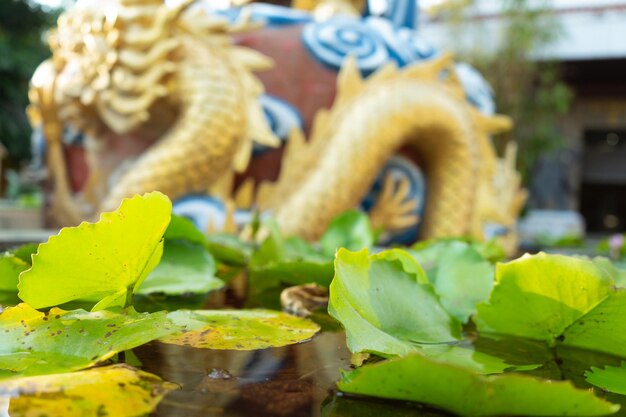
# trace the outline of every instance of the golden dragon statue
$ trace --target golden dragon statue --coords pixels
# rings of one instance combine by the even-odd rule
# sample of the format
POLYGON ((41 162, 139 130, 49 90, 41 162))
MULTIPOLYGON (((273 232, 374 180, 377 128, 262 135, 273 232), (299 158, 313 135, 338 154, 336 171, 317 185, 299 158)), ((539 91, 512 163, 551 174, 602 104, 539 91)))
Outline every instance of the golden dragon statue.
MULTIPOLYGON (((248 46, 238 36, 245 32, 259 33, 266 49, 270 45, 264 36, 287 38, 280 27, 269 35, 259 27, 268 22, 257 18, 244 6, 235 15, 206 12, 210 2, 186 0, 166 4, 160 0, 83 0, 59 18, 58 28, 49 36, 53 57, 40 65, 31 82, 29 114, 33 125, 42 125, 48 144, 48 158, 55 185, 54 212, 61 221, 69 224, 116 206, 123 197, 159 189, 174 199, 232 185, 233 172, 243 172, 249 164, 254 143, 276 148, 281 143, 268 123, 259 99, 266 89, 254 71, 271 69, 273 62, 288 59, 290 54, 273 54, 272 59, 248 46), (63 128, 69 125, 86 134, 84 146, 90 173, 79 200, 72 193, 63 159, 63 128)), ((407 147, 417 154, 429 186, 421 238, 468 235, 484 239, 486 227, 492 224, 512 230, 525 198, 515 166, 515 149, 511 144, 504 159, 497 157, 490 136, 511 128, 507 117, 482 113, 468 101, 452 57, 445 53, 399 65, 399 54, 386 54, 382 62, 370 68, 371 56, 362 60, 350 52, 341 59, 339 74, 318 63, 304 65, 333 74, 337 84, 327 88, 335 96, 331 109, 319 109, 298 128, 290 129, 278 181, 258 183, 253 205, 275 217, 283 232, 316 240, 335 215, 359 205, 387 162, 400 150, 407 147)), ((389 177, 369 214, 375 224, 388 229, 401 229, 418 221, 414 201, 407 201, 407 184, 389 177)), ((314 31, 304 12, 295 12, 296 30, 305 44, 314 31)), ((339 18, 342 24, 353 25, 361 18, 325 16, 329 22, 339 18)), ((504 238, 510 248, 516 247, 514 231, 504 238)), ((301 49, 327 57, 310 43, 301 49)), ((367 21, 379 30, 385 19, 367 21)), ((396 32, 404 40, 409 30, 403 27, 396 32)), ((352 43, 354 35, 341 36, 352 43)), ((294 41, 284 44, 293 50, 294 41)), ((292 92, 301 86, 288 85, 292 92)))
MULTIPOLYGON (((99 211, 115 208, 123 198, 133 194, 159 189, 174 199, 189 192, 205 192, 211 184, 232 167, 240 170, 246 166, 253 140, 270 145, 278 143, 266 124, 256 98, 264 89, 250 72, 268 67, 273 61, 252 50, 232 45, 229 36, 244 26, 231 25, 200 11, 188 10, 193 1, 184 1, 173 7, 168 7, 160 0, 108 0, 80 2, 59 18, 57 30, 48 38, 54 55, 37 69, 31 83, 29 116, 35 125, 42 123, 48 141, 53 147, 51 154, 58 153, 63 126, 70 125, 86 133, 87 141, 85 145, 90 172, 85 197, 99 211), (132 155, 138 155, 149 146, 150 150, 137 158, 132 169, 122 174, 120 146, 132 155), (119 179, 110 190, 107 182, 113 174, 119 179)), ((62 195, 56 200, 62 205, 57 213, 73 222, 89 213, 78 213, 69 195, 62 195)), ((55 168, 55 182, 64 193, 68 187, 58 185, 65 182, 64 173, 55 168)))

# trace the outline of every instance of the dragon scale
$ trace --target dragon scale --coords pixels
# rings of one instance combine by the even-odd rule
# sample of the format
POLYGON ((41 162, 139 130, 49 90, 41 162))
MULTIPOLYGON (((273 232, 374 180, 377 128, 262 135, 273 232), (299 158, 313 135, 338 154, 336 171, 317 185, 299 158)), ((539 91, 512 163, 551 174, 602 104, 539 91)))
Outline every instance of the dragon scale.
POLYGON ((102 205, 103 211, 116 207, 123 198, 154 190, 159 190, 174 199, 191 192, 206 192, 208 188, 223 172, 228 171, 235 153, 245 132, 246 120, 242 88, 227 60, 223 57, 209 50, 197 40, 188 37, 182 42, 182 52, 187 58, 179 63, 176 80, 177 89, 181 102, 181 117, 165 136, 133 164, 132 170, 125 174, 112 190, 102 205), (226 155, 232 155, 229 159, 226 155))

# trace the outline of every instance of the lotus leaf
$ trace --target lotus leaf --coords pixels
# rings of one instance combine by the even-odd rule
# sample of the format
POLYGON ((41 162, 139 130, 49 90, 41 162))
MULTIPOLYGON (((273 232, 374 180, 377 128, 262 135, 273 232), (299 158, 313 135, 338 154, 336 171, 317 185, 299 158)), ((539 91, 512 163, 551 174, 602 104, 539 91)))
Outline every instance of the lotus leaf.
POLYGON ((224 233, 216 233, 208 236, 206 245, 208 249, 214 257, 218 261, 228 265, 239 266, 246 266, 250 260, 252 253, 252 246, 235 236, 224 233))
POLYGON ((595 264, 600 267, 604 269, 614 280, 616 285, 620 287, 626 287, 626 270, 620 268, 612 261, 608 258, 604 257, 596 257, 592 259, 595 264))
POLYGON ((352 210, 343 213, 333 219, 326 231, 320 240, 322 251, 325 255, 333 256, 336 250, 340 248, 344 248, 353 251, 360 250, 374 245, 375 241, 375 234, 370 223, 369 218, 365 213, 356 210, 352 210))
POLYGON ((283 346, 301 342, 312 338, 319 330, 319 326, 308 320, 269 310, 198 310, 194 311, 184 310, 169 313, 168 317, 181 331, 159 339, 162 342, 199 348, 243 350, 252 350, 283 346))
POLYGON ((46 374, 76 370, 88 367, 109 358, 118 352, 136 347, 172 332, 171 323, 167 320, 165 312, 151 314, 135 312, 132 308, 121 312, 103 311, 89 313, 83 310, 65 311, 53 307, 47 314, 38 311, 26 304, 21 304, 5 309, 0 315, 0 379, 13 376, 46 374))
POLYGON ((204 293, 221 288, 225 284, 214 275, 216 271, 215 261, 203 246, 182 240, 166 240, 163 255, 160 262, 138 289, 137 294, 163 293, 171 295, 178 295, 194 293, 204 293))
POLYGON ((443 307, 421 268, 405 251, 392 250, 369 256, 367 250, 352 252, 341 249, 337 253, 335 263, 335 277, 330 287, 329 313, 345 326, 348 346, 352 352, 368 351, 384 356, 403 355, 416 350, 418 343, 444 343, 454 341, 460 338, 461 324, 449 314, 443 307))
POLYGON ((0 256, 0 292, 4 292, 17 293, 17 287, 20 273, 28 269, 30 266, 18 257, 12 254, 6 253, 1 255, 0 256))
POLYGON ((250 288, 255 295, 271 288, 276 288, 282 285, 297 285, 309 283, 316 283, 322 286, 329 287, 333 274, 333 265, 332 256, 321 255, 307 242, 297 237, 284 238, 280 234, 276 226, 270 223, 267 227, 269 234, 252 257, 249 267, 250 288))
POLYGON ((207 242, 206 236, 196 228, 192 221, 184 217, 174 214, 171 215, 171 220, 164 234, 164 238, 167 240, 183 240, 201 245, 205 245, 207 242))
POLYGON ((20 298, 35 308, 49 307, 80 299, 99 299, 93 311, 111 307, 128 305, 132 295, 160 260, 163 249, 162 237, 170 220, 171 204, 168 198, 160 193, 154 192, 124 200, 118 210, 103 214, 98 222, 92 224, 84 222, 76 227, 62 229, 57 236, 52 236, 47 243, 41 244, 32 259, 32 267, 20 275, 19 292, 20 298))
POLYGON ((475 314, 477 304, 488 299, 492 289, 494 280, 494 267, 486 260, 467 242, 449 240, 428 246, 420 251, 414 252, 414 256, 419 263, 424 266, 429 279, 441 299, 441 303, 451 315, 461 322, 467 322, 470 316, 475 314))
POLYGON ((340 391, 383 398, 414 401, 436 406, 463 416, 486 416, 509 415, 538 416, 597 416, 613 414, 619 410, 620 406, 596 397, 591 391, 577 389, 569 382, 543 380, 519 374, 513 374, 482 376, 463 367, 432 360, 418 354, 413 354, 404 357, 385 361, 377 364, 367 365, 343 375, 343 379, 338 384, 340 391))
POLYGON ((61 416, 68 417, 101 416, 129 417, 142 416, 152 411, 167 392, 178 388, 177 385, 164 381, 154 375, 134 369, 126 365, 113 365, 113 366, 97 368, 73 373, 18 378, 0 382, 0 398, 10 398, 9 415, 15 417, 61 416))
POLYGON ((602 369, 600 368, 592 367, 591 370, 585 373, 586 380, 591 384, 603 390, 623 395, 626 395, 626 364, 623 363, 621 367, 606 366, 602 369))
POLYGON ((614 281, 606 269, 589 260, 555 255, 540 254, 533 256, 526 256, 511 262, 498 265, 496 275, 497 283, 487 304, 479 305, 475 321, 479 331, 487 333, 497 333, 545 341, 549 344, 554 344, 558 341, 565 341, 568 345, 594 348, 593 343, 597 346, 604 344, 606 349, 611 349, 613 344, 607 338, 615 337, 617 342, 621 342, 620 353, 623 342, 618 335, 609 335, 624 327, 623 318, 626 313, 626 303, 622 302, 624 296, 613 288, 614 281), (615 326, 613 331, 597 339, 602 323, 605 329, 615 326))
POLYGON ((11 250, 9 253, 17 257, 29 265, 32 265, 32 257, 37 251, 39 243, 31 243, 23 245, 11 250))
POLYGON ((558 339, 559 343, 566 346, 572 346, 594 351, 602 352, 621 357, 626 358, 626 315, 626 289, 612 290, 609 296, 592 310, 568 327, 558 339))

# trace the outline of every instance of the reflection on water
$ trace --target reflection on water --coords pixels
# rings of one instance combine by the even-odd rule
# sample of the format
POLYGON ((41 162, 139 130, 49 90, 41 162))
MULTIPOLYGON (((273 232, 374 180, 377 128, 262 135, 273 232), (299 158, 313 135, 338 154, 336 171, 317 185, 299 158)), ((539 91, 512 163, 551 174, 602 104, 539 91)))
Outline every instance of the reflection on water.
POLYGON ((311 342, 279 348, 248 352, 234 351, 218 351, 155 343, 133 350, 143 364, 143 368, 181 386, 181 390, 170 393, 161 403, 154 415, 161 416, 273 416, 319 416, 322 402, 330 395, 340 375, 340 368, 348 369, 350 354, 345 345, 345 336, 341 333, 325 333, 318 336, 311 342))
POLYGON ((249 352, 235 351, 219 351, 156 343, 152 343, 133 350, 143 365, 143 370, 156 374, 169 381, 179 384, 181 389, 168 394, 152 415, 162 417, 209 417, 213 416, 242 417, 288 416, 293 417, 365 417, 369 416, 386 417, 427 417, 444 416, 448 414, 430 411, 424 407, 402 402, 374 400, 337 396, 335 385, 340 377, 340 369, 349 369, 350 355, 345 343, 345 335, 340 332, 327 332, 317 336, 310 342, 284 347, 249 352))
MULTIPOLYGON (((336 383, 340 378, 341 369, 349 369, 351 355, 346 345, 344 332, 339 331, 325 331, 308 342, 290 346, 253 351, 220 351, 165 344, 154 342, 133 350, 143 369, 181 386, 181 390, 170 392, 162 401, 153 415, 160 417, 275 417, 313 417, 317 416, 330 417, 372 416, 383 417, 418 417, 444 416, 448 414, 429 412, 423 407, 403 402, 376 400, 338 396, 336 392, 336 383)), ((230 307, 243 307, 246 292, 232 283, 226 290, 214 292, 208 297, 190 297, 161 299, 154 297, 139 299, 135 303, 140 311, 174 310, 178 308, 211 309, 230 307)), ((329 316, 319 314, 316 318, 323 328, 334 330, 340 328, 329 316)), ((248 300, 254 306, 271 307, 258 300, 248 300)))

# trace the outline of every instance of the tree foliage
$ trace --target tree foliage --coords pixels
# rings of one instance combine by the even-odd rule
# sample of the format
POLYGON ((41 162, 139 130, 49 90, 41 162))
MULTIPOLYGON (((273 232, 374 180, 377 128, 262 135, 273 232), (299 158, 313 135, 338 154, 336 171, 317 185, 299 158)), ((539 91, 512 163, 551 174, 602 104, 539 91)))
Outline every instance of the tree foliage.
POLYGON ((563 145, 563 138, 557 127, 558 118, 568 111, 573 97, 572 91, 562 80, 559 64, 540 58, 542 50, 554 44, 562 34, 562 27, 552 11, 552 1, 502 0, 501 5, 502 14, 499 43, 486 42, 487 38, 482 22, 468 25, 468 18, 480 1, 474 0, 452 0, 436 11, 451 30, 451 39, 465 39, 469 41, 450 45, 461 60, 465 60, 479 69, 493 87, 498 111, 511 116, 515 123, 515 128, 497 143, 501 145, 513 139, 519 144, 519 161, 520 169, 526 179, 536 157, 563 145))
POLYGON ((30 130, 25 113, 25 109, 28 103, 28 82, 38 64, 45 59, 49 52, 43 40, 43 32, 53 23, 54 15, 25 0, 2 0, 0 4, 0 142, 6 146, 11 157, 17 159, 26 159, 29 154, 29 140, 30 130))

